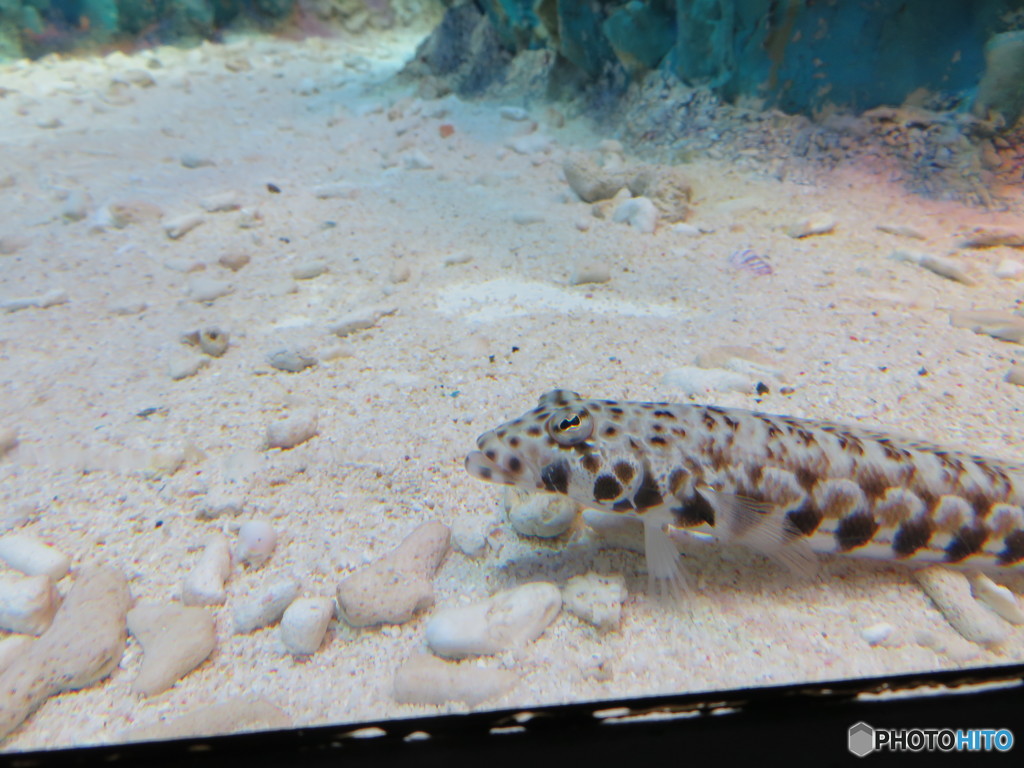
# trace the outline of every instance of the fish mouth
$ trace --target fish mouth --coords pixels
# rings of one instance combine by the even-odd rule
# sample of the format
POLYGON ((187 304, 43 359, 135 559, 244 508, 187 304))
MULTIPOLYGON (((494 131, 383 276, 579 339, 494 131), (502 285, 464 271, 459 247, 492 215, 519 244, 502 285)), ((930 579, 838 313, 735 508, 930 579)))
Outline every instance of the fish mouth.
POLYGON ((506 484, 513 484, 506 472, 481 451, 473 451, 468 454, 465 460, 465 468, 470 475, 482 481, 506 484))

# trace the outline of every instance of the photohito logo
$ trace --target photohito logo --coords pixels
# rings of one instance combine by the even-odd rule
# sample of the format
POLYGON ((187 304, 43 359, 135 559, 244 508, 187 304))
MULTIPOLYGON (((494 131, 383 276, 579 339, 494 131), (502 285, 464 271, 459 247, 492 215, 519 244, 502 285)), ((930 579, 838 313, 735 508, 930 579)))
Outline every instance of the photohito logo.
POLYGON ((953 751, 970 752, 994 751, 1004 752, 1012 748, 1014 741, 1013 733, 1008 729, 959 729, 937 728, 889 729, 875 728, 864 722, 858 722, 848 729, 848 750, 857 757, 864 757, 876 751, 907 752, 949 752, 953 751))

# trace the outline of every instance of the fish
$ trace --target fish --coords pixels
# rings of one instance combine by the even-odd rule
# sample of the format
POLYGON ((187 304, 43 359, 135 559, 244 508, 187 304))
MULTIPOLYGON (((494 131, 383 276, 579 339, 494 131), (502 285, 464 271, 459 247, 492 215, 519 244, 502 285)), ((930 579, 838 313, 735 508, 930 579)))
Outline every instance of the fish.
POLYGON ((761 276, 765 276, 774 274, 774 270, 767 258, 758 254, 754 251, 750 249, 738 250, 731 254, 727 261, 730 266, 735 269, 748 271, 755 275, 761 276))
POLYGON ((668 532, 670 528, 749 548, 773 558, 798 575, 814 574, 820 555, 851 555, 913 565, 936 564, 987 571, 1024 570, 1024 464, 976 455, 929 442, 840 423, 703 404, 585 399, 573 391, 558 388, 542 395, 536 408, 481 435, 464 462, 469 475, 484 481, 566 496, 585 507, 641 520, 650 590, 661 595, 685 595, 691 588, 680 555, 668 532))

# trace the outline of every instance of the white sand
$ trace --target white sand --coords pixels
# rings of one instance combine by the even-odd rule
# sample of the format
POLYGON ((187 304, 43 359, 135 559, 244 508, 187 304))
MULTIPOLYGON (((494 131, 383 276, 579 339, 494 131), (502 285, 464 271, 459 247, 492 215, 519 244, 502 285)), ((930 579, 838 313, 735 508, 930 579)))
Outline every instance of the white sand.
MULTIPOLYGON (((205 493, 223 493, 231 476, 246 497, 246 516, 268 517, 282 532, 282 544, 263 571, 234 570, 228 595, 243 596, 286 573, 301 578, 306 595, 331 595, 344 574, 393 547, 419 522, 469 520, 492 535, 492 551, 478 562, 453 552, 436 579, 438 604, 456 604, 529 579, 564 580, 587 569, 625 573, 630 593, 621 630, 604 636, 564 613, 535 645, 487 662, 522 675, 513 692, 488 704, 501 707, 1024 661, 1024 632, 1017 630, 1004 653, 984 651, 958 638, 904 569, 828 562, 814 582, 800 583, 754 555, 708 547, 690 558, 704 585, 687 615, 648 600, 641 556, 626 551, 570 552, 517 539, 498 513, 499 489, 473 481, 461 465, 479 433, 532 407, 540 393, 559 385, 594 397, 677 399, 659 378, 705 349, 724 344, 752 345, 784 370, 793 395, 713 395, 718 404, 869 424, 1021 460, 1024 391, 1001 380, 1021 348, 948 326, 948 308, 1012 308, 1021 286, 990 274, 1012 248, 962 254, 978 285, 969 288, 885 257, 899 247, 949 254, 958 233, 980 224, 1012 224, 1015 216, 918 199, 879 178, 845 168, 818 187, 770 180, 749 163, 695 162, 695 224, 714 233, 686 238, 664 227, 651 236, 591 216, 561 179, 561 156, 570 148, 592 149, 600 138, 576 120, 559 129, 545 123, 547 107, 527 104, 556 144, 550 153, 520 156, 503 145, 529 126, 500 119, 496 104, 422 103, 382 84, 414 45, 412 36, 357 41, 257 41, 95 60, 33 63, 0 69, 0 178, 13 174, 13 186, 0 189, 0 236, 23 240, 17 253, 0 256, 0 301, 64 288, 68 304, 0 315, 0 427, 16 427, 23 444, 0 463, 0 515, 84 562, 111 562, 129 574, 134 597, 168 601, 175 596, 205 534, 238 521, 200 521, 194 514, 205 493), (205 214, 202 226, 173 242, 154 220, 102 232, 61 220, 61 193, 85 191, 93 204, 141 199, 171 216, 198 211, 199 199, 228 189, 263 218, 259 227, 240 229, 240 213, 205 214), (325 328, 355 308, 397 306, 397 313, 340 343, 347 354, 295 375, 269 369, 265 355, 287 344, 321 355, 340 344, 325 328), (184 333, 214 324, 231 333, 231 350, 192 378, 172 382, 165 371, 184 333), (290 451, 260 452, 265 426, 296 404, 318 408, 320 436, 290 451), (184 286, 196 273, 230 281, 234 292, 206 307, 187 298, 184 286), (785 226, 818 210, 831 212, 840 223, 832 235, 793 241, 785 226), (758 278, 726 268, 727 256, 744 247, 769 255, 777 274, 758 278), (111 77, 159 59, 152 88, 128 87, 105 103, 111 77), (610 265, 611 283, 570 288, 565 281, 578 261, 610 265), (184 451, 187 462, 173 475, 148 480, 141 472, 158 452, 184 451), (336 180, 355 185, 352 199, 315 199, 313 187, 336 180), (312 258, 327 261, 330 272, 309 281, 293 281, 290 270, 312 258), (869 647, 860 632, 882 621, 897 627, 887 646, 869 647), (875 224, 908 225, 927 235, 924 243, 881 233, 875 224), (236 274, 217 265, 220 255, 248 251, 253 261, 236 274), (416 149, 432 161, 432 170, 405 170, 402 154, 416 149), (953 650, 943 655, 911 641, 925 629, 953 650), (145 301, 142 314, 119 317, 111 306, 145 301), (178 161, 187 152, 216 164, 189 170, 178 161), (391 283, 396 261, 411 269, 408 282, 391 283), (252 70, 231 73, 224 61, 247 58, 252 70), (514 213, 541 213, 541 223, 515 224, 514 213), (586 674, 599 663, 612 671, 607 681, 586 674)), ((393 670, 423 646, 423 617, 401 627, 363 631, 337 626, 320 652, 300 663, 281 653, 276 628, 230 636, 230 599, 217 613, 219 647, 209 660, 170 691, 142 702, 128 692, 141 658, 134 639, 112 677, 96 687, 47 701, 2 747, 24 749, 114 740, 119 732, 244 692, 261 694, 304 724, 402 717, 439 711, 392 701, 393 670)), ((1020 576, 1003 579, 1020 594, 1020 576)))

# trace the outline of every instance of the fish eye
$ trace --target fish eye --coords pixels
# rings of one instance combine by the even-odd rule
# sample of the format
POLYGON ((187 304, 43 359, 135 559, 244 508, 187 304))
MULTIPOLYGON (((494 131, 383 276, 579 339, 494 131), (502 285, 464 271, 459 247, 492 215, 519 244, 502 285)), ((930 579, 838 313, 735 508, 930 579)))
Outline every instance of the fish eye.
POLYGON ((588 411, 580 408, 564 408, 555 411, 547 421, 547 432, 559 445, 568 446, 576 445, 588 439, 593 431, 593 420, 588 411))

